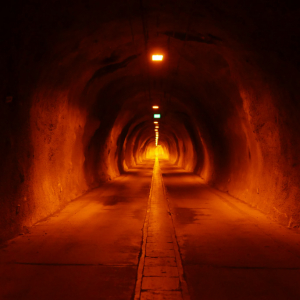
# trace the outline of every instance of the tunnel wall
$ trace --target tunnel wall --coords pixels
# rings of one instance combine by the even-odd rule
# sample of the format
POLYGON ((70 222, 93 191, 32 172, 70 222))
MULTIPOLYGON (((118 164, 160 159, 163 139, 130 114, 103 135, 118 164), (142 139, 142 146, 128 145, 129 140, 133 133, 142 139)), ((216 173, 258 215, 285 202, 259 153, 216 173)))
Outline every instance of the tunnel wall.
POLYGON ((60 209, 67 203, 86 191, 114 178, 124 171, 140 162, 145 156, 149 135, 148 130, 135 130, 136 117, 132 111, 145 115, 152 112, 144 108, 152 104, 147 99, 150 88, 171 113, 166 119, 171 126, 162 128, 161 141, 168 149, 171 161, 191 172, 198 174, 209 184, 261 210, 282 224, 295 228, 300 224, 299 119, 299 31, 299 17, 294 3, 271 4, 267 1, 256 1, 249 3, 213 1, 206 3, 195 3, 191 11, 190 2, 167 3, 162 9, 155 1, 145 5, 150 33, 148 40, 141 17, 141 8, 132 2, 74 1, 73 5, 66 1, 54 2, 49 1, 24 3, 12 1, 5 9, 6 15, 1 19, 3 31, 3 47, 0 54, 1 104, 1 175, 0 240, 4 240, 20 232, 26 232, 28 226, 60 209), (169 56, 165 70, 150 69, 146 59, 147 52, 155 44, 163 45, 169 56), (161 24, 158 30, 156 11, 161 9, 161 24), (188 32, 182 29, 182 24, 190 24, 188 32))
POLYGON ((298 166, 299 156, 296 149, 300 149, 298 134, 299 124, 297 116, 298 106, 295 101, 295 92, 297 84, 294 80, 297 76, 295 68, 277 60, 275 56, 268 62, 260 62, 260 67, 246 66, 242 67, 238 65, 238 83, 244 111, 247 117, 243 125, 249 151, 249 168, 247 174, 240 174, 247 178, 246 183, 243 187, 237 187, 238 178, 228 184, 228 192, 238 198, 263 211, 282 224, 291 227, 298 227, 300 223, 299 208, 299 177, 298 166), (241 73, 242 69, 248 71, 241 73))

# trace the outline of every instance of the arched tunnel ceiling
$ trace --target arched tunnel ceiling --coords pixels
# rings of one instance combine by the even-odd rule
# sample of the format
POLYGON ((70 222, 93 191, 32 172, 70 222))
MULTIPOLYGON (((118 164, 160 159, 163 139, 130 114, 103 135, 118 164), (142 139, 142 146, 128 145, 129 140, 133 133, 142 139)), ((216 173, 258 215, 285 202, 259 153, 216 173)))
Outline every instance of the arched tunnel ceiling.
POLYGON ((162 117, 159 121, 159 142, 168 153, 171 161, 186 169, 199 175, 208 183, 278 218, 286 214, 286 223, 293 218, 299 220, 299 204, 295 199, 299 193, 299 162, 298 153, 299 105, 297 100, 299 77, 299 5, 293 2, 253 1, 246 3, 238 1, 101 1, 17 1, 7 5, 2 21, 4 25, 1 78, 4 83, 1 93, 4 100, 2 104, 3 175, 10 183, 3 183, 5 212, 12 210, 5 199, 14 198, 13 206, 23 197, 33 199, 21 216, 18 216, 14 226, 10 224, 10 213, 4 212, 3 226, 13 233, 24 224, 30 224, 56 210, 64 203, 105 181, 112 179, 141 161, 155 142, 152 105, 159 104, 162 117), (163 53, 164 61, 153 63, 150 58, 153 53, 163 53))

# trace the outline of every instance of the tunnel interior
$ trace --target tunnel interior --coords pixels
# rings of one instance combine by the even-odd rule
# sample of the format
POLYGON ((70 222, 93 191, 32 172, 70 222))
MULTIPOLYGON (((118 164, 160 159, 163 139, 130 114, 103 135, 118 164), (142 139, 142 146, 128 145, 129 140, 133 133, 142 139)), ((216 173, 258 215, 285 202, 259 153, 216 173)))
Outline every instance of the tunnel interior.
POLYGON ((199 176, 202 181, 258 209, 285 226, 299 227, 300 221, 299 103, 299 5, 293 2, 255 1, 248 2, 211 0, 206 2, 188 1, 87 1, 63 1, 17 1, 7 5, 2 21, 4 30, 0 74, 3 84, 1 90, 1 183, 0 240, 4 241, 25 230, 33 224, 61 209, 68 203, 86 192, 118 177, 156 154, 173 164, 199 176), (158 105, 161 116, 154 125, 152 105, 158 105), (163 54, 163 60, 158 62, 151 61, 152 54, 163 54), (159 127, 158 147, 155 143, 155 126, 159 127))

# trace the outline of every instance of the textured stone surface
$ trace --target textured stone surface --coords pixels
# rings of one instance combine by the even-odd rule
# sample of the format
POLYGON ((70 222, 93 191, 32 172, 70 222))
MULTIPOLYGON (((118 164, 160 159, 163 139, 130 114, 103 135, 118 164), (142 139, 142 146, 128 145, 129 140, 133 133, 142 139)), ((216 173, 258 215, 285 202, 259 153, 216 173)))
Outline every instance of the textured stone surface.
POLYGON ((229 2, 219 0, 197 1, 116 1, 93 0, 85 1, 27 1, 15 0, 2 7, 0 68, 0 163, 1 167, 0 180, 0 240, 5 240, 19 233, 25 233, 32 224, 60 210, 69 202, 87 191, 115 178, 154 153, 154 131, 151 104, 160 104, 160 144, 170 162, 199 175, 208 183, 259 209, 280 223, 290 227, 300 227, 300 179, 299 100, 299 3, 295 1, 273 1, 263 0, 243 1, 233 0, 229 2), (161 51, 166 57, 159 65, 148 60, 153 51, 161 51))
POLYGON ((127 300, 131 298, 134 292, 141 239, 141 230, 146 212, 151 180, 151 168, 154 163, 148 162, 142 176, 139 172, 144 168, 135 169, 139 176, 140 181, 136 182, 136 175, 132 169, 132 174, 128 176, 122 176, 114 181, 90 192, 67 205, 62 211, 32 227, 30 232, 7 242, 0 247, 0 299, 45 300, 55 299, 60 300, 105 300, 109 299, 118 300, 127 300))
POLYGON ((300 297, 300 255, 299 232, 287 229, 270 220, 260 211, 226 194, 199 183, 197 176, 192 176, 183 169, 180 176, 169 169, 168 163, 162 163, 163 177, 171 207, 178 242, 190 295, 192 300, 205 299, 213 300, 226 299, 245 299, 250 300, 263 298, 268 300, 281 299, 296 299, 300 297), (189 189, 185 189, 187 181, 189 182, 189 189), (180 199, 185 198, 184 205, 180 199))
POLYGON ((141 300, 181 300, 182 298, 181 292, 176 291, 168 292, 164 291, 154 292, 149 291, 145 292, 144 290, 141 295, 141 300))
POLYGON ((144 276, 161 276, 174 277, 178 277, 178 271, 177 267, 161 266, 155 266, 151 267, 145 266, 144 269, 144 276))
POLYGON ((162 290, 166 291, 179 290, 179 278, 171 277, 148 277, 144 276, 142 286, 142 290, 153 290, 158 291, 162 290))
POLYGON ((141 258, 139 262, 139 267, 137 283, 138 288, 136 289, 134 299, 164 299, 182 299, 189 300, 189 298, 183 298, 182 295, 186 293, 188 295, 183 277, 180 277, 183 273, 180 256, 178 249, 174 243, 176 243, 175 236, 175 231, 172 220, 169 213, 169 205, 167 201, 160 170, 158 157, 156 157, 153 172, 151 190, 145 223, 145 228, 147 233, 143 242, 141 258), (160 294, 161 290, 170 292, 175 291, 181 292, 174 294, 160 294), (160 240, 155 242, 148 242, 148 239, 158 238, 159 236, 160 240), (156 293, 145 294, 143 293, 151 291, 156 293), (168 242, 171 238, 172 242, 168 242))

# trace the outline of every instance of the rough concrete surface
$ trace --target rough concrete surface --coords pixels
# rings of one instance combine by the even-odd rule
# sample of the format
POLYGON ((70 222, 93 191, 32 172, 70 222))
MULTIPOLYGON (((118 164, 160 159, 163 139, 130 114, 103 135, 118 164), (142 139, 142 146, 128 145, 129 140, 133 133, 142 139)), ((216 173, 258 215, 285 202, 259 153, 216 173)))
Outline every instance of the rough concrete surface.
POLYGON ((30 232, 9 241, 0 248, 0 299, 38 300, 43 299, 114 299, 169 300, 188 299, 187 295, 193 300, 203 299, 210 300, 244 299, 253 300, 298 299, 300 294, 300 232, 294 229, 288 229, 276 223, 259 211, 242 202, 204 184, 201 178, 175 166, 163 159, 160 163, 167 195, 164 194, 160 175, 157 168, 155 169, 150 202, 149 197, 153 160, 147 162, 123 176, 92 191, 72 202, 60 212, 30 228, 30 232), (140 277, 140 294, 136 294, 136 287, 140 277), (139 274, 138 265, 142 260, 143 265, 139 274), (183 295, 183 284, 188 283, 183 295), (146 240, 142 236, 146 229, 146 240))
POLYGON ((2 246, 0 250, 0 299, 29 299, 33 300, 52 299, 131 299, 134 291, 138 260, 142 239, 142 229, 146 211, 150 188, 152 173, 146 167, 152 167, 153 163, 149 162, 127 175, 120 177, 113 182, 96 189, 70 203, 65 209, 30 228, 30 232, 11 240, 2 246))
POLYGON ((206 183, 248 203, 272 217, 277 222, 293 228, 300 226, 300 188, 299 91, 300 7, 297 1, 273 1, 267 0, 237 1, 210 0, 204 1, 182 0, 175 1, 147 0, 90 0, 30 1, 14 0, 3 6, 0 21, 2 30, 0 60, 0 166, 0 241, 4 241, 26 231, 28 227, 61 209, 68 203, 88 191, 119 176, 153 153, 155 142, 152 105, 158 105, 160 114, 159 143, 171 162, 202 177, 206 183), (155 52, 164 55, 162 62, 152 62, 151 57, 155 52))
POLYGON ((149 199, 146 219, 145 219, 143 243, 141 258, 139 264, 137 282, 134 300, 147 299, 161 299, 190 300, 188 293, 185 280, 183 276, 183 270, 173 224, 170 214, 168 203, 166 197, 160 170, 158 157, 156 157, 154 166, 150 197, 149 199))
POLYGON ((175 222, 176 232, 190 293, 192 299, 222 300, 233 299, 266 299, 270 300, 281 299, 298 299, 300 295, 300 230, 291 230, 276 223, 261 212, 240 201, 209 187, 203 183, 199 177, 164 162, 162 168, 163 176, 168 198, 171 205, 171 211, 175 222))

